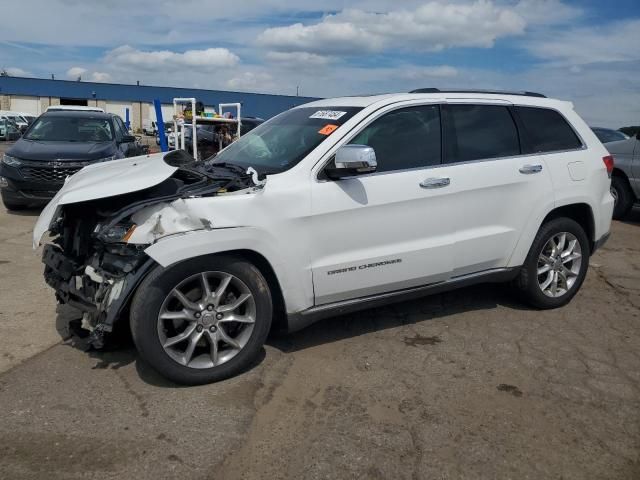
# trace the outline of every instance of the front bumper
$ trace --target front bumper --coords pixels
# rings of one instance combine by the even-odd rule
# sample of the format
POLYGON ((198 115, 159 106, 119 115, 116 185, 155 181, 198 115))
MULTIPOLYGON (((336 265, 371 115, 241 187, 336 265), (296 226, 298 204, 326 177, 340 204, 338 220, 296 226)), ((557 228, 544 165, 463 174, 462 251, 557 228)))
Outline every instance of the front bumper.
POLYGON ((64 184, 64 181, 48 181, 45 179, 40 180, 31 178, 26 178, 19 168, 11 167, 3 164, 0 170, 0 174, 6 181, 6 186, 2 186, 2 195, 6 198, 16 202, 27 203, 46 203, 52 199, 64 184))
POLYGON ((101 348, 104 344, 104 334, 112 331, 115 323, 121 316, 133 293, 143 278, 156 263, 142 252, 134 256, 123 256, 106 253, 96 254, 85 263, 81 264, 65 255, 56 245, 48 244, 43 247, 42 261, 45 265, 44 275, 46 283, 54 289, 59 302, 68 304, 80 310, 83 314, 83 322, 91 332, 89 341, 95 348, 101 348))

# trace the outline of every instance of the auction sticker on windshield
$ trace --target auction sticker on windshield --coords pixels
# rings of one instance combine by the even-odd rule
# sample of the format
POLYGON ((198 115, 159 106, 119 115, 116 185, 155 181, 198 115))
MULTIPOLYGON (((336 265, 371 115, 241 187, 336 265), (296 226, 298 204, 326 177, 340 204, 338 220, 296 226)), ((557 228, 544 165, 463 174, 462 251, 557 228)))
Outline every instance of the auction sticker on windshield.
POLYGON ((316 112, 308 118, 312 119, 316 119, 337 120, 343 116, 348 112, 340 111, 326 110, 322 110, 316 112))
POLYGON ((320 130, 317 132, 320 134, 327 136, 334 132, 340 126, 331 124, 327 124, 320 130))

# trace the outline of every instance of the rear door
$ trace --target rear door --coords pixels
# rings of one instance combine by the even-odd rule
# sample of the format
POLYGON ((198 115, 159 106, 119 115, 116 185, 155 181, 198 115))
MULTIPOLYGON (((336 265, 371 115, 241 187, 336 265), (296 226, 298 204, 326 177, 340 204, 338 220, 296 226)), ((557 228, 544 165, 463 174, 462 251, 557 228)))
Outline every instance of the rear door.
POLYGON ((443 162, 449 168, 453 195, 450 200, 454 218, 455 242, 453 249, 453 277, 507 266, 510 258, 525 228, 544 206, 553 203, 553 190, 549 172, 543 158, 536 155, 523 155, 518 130, 508 103, 492 104, 487 102, 466 100, 458 102, 450 101, 443 108, 444 148, 443 162))
POLYGON ((362 144, 374 147, 379 167, 376 172, 335 181, 321 178, 312 182, 312 264, 314 289, 317 305, 408 288, 448 280, 452 269, 452 215, 447 168, 440 168, 441 158, 441 133, 439 105, 388 107, 343 143, 362 144))

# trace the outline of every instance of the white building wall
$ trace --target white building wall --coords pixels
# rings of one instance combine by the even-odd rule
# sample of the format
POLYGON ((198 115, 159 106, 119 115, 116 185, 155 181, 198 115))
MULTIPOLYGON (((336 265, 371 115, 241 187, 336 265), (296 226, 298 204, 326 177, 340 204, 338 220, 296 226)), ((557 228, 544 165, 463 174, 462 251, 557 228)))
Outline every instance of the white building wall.
POLYGON ((12 95, 10 101, 10 109, 17 112, 39 116, 42 112, 41 107, 41 103, 38 97, 16 96, 12 95))
POLYGON ((120 116, 124 122, 126 120, 126 116, 125 109, 128 108, 130 113, 129 114, 131 120, 133 116, 133 107, 131 102, 122 102, 106 101, 106 105, 105 105, 107 113, 112 113, 120 116))

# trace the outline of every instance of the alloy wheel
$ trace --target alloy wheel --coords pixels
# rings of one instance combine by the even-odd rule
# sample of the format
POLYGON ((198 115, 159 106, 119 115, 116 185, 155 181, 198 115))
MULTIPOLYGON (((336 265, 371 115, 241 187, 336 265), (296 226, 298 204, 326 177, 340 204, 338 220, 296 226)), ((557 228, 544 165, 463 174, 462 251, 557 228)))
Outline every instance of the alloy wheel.
POLYGON ((538 284, 543 293, 548 296, 556 298, 565 295, 574 285, 579 275, 582 263, 582 252, 580 244, 576 236, 569 232, 561 232, 554 235, 547 241, 539 255, 537 266, 537 274, 538 284))
POLYGON ((248 342, 254 328, 256 313, 256 305, 254 297, 245 283, 235 276, 225 272, 211 271, 192 275, 173 288, 164 301, 159 312, 157 324, 158 337, 165 352, 175 361, 184 366, 197 369, 210 368, 226 363, 238 354, 248 342))

